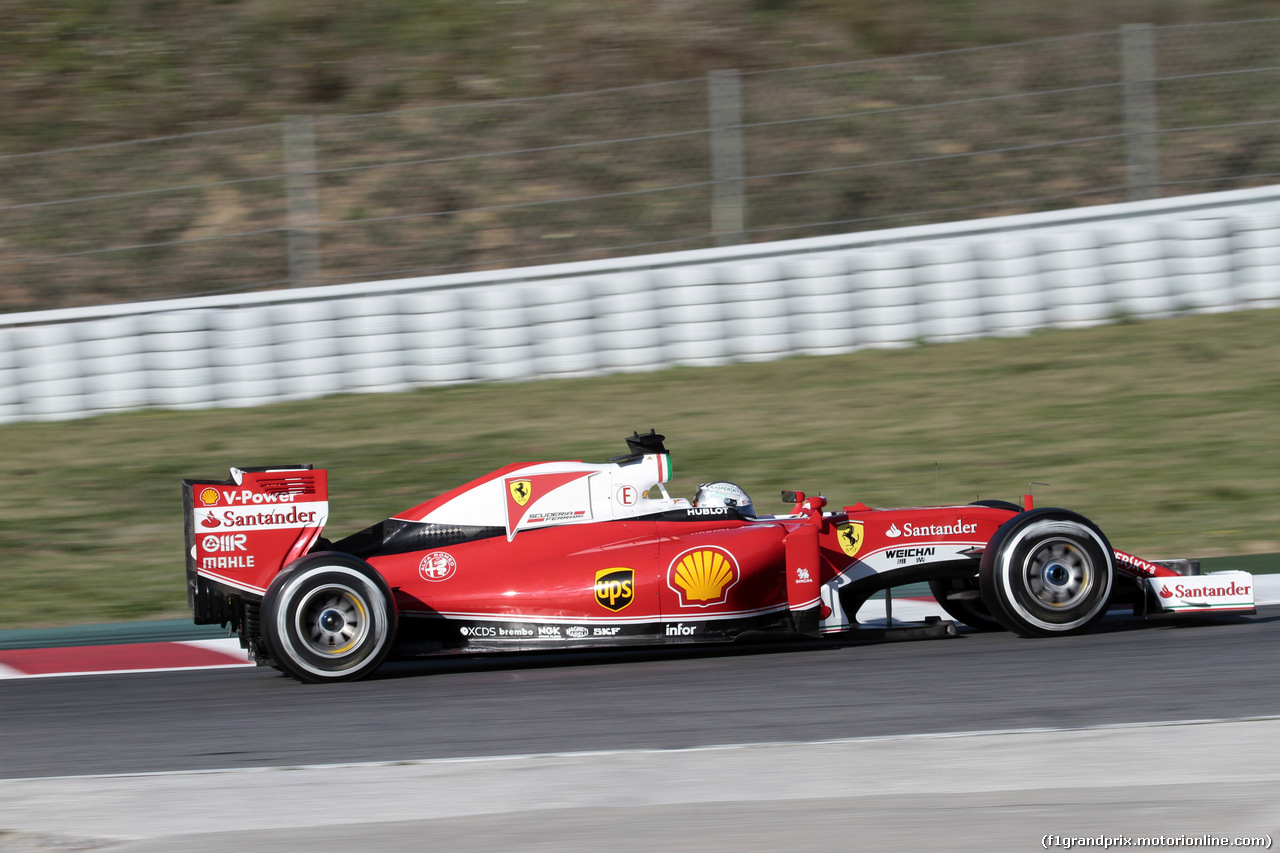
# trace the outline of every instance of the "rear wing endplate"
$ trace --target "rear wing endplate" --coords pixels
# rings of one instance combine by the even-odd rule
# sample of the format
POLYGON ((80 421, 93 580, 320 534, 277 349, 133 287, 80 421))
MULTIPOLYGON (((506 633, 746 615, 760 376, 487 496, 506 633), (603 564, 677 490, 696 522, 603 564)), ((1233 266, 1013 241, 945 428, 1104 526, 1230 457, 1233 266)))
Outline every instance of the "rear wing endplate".
POLYGON ((208 582, 259 597, 279 570, 311 549, 328 518, 327 471, 307 465, 232 468, 226 480, 183 479, 185 546, 188 603, 199 623, 204 609, 200 597, 208 582))

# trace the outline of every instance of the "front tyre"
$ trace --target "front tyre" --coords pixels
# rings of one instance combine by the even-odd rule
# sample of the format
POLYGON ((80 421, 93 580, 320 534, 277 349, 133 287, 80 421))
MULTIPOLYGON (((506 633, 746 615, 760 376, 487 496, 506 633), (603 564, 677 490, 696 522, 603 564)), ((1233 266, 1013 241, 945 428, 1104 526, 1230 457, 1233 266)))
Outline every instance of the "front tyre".
POLYGON ((979 575, 982 600, 999 623, 1023 637, 1039 637, 1078 634, 1089 630, 1107 611, 1115 575, 1114 552, 1098 526, 1077 514, 1066 510, 1047 508, 1030 511, 1010 519, 997 530, 984 551, 979 575))
POLYGON ((272 658, 282 670, 304 682, 346 681, 361 678, 375 671, 390 651, 398 620, 391 592, 379 573, 365 562, 350 556, 336 553, 314 553, 300 559, 280 573, 267 589, 262 606, 262 634, 272 658))

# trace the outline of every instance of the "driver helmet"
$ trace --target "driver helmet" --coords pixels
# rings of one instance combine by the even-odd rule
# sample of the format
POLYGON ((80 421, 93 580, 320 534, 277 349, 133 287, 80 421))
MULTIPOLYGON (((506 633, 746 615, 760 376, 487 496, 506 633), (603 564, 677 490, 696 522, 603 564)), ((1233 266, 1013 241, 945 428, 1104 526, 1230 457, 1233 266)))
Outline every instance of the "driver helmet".
POLYGON ((751 499, 741 487, 729 481, 716 481, 698 486, 693 502, 695 507, 731 507, 736 509, 740 514, 754 517, 755 513, 751 499))

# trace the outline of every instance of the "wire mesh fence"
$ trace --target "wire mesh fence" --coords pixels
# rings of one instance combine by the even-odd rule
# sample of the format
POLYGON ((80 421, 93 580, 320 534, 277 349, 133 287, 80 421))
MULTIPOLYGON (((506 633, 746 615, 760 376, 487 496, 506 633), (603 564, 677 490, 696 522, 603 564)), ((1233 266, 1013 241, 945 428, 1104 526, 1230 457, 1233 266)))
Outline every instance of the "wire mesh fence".
POLYGON ((1234 188, 1276 182, 1280 173, 1280 19, 1225 24, 1161 28, 1155 42, 1156 92, 1161 187, 1166 195, 1234 188))
POLYGON ((772 71, 715 73, 708 78, 525 99, 483 102, 258 126, 0 158, 0 312, 390 278, 587 259, 1001 215, 1273 183, 1280 171, 1280 18, 1236 23, 1122 30, 980 48, 772 71))
POLYGON ((751 75, 747 83, 748 231, 755 240, 931 222, 946 218, 1021 212, 1110 199, 1123 184, 1124 142, 1120 103, 1119 40, 1115 32, 970 51, 958 51, 751 75))

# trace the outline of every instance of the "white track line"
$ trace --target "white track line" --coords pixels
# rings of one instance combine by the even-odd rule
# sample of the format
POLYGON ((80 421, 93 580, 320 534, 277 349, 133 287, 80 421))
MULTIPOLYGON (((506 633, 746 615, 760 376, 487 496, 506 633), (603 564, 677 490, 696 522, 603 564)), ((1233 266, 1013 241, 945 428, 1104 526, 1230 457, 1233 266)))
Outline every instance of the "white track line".
MULTIPOLYGON (((87 774, 32 778, 37 779, 90 780, 254 773, 307 770, 326 771, 348 768, 386 768, 412 766, 475 765, 514 761, 590 758, 612 759, 633 756, 668 755, 690 755, 762 749, 802 747, 836 747, 848 745, 963 739, 1010 735, 1121 731, 1135 729, 1163 729, 1249 723, 1280 723, 1280 714, 1241 717, 1207 718, 1071 726, 1015 727, 992 729, 926 732, 835 738, 810 741, 768 741, 718 744, 675 748, 642 748, 539 752, 439 758, 281 765, 261 765, 252 767, 100 774, 87 774)), ((0 784, 17 780, 0 780, 0 784)))
POLYGON ((185 666, 125 669, 113 670, 97 670, 66 672, 34 673, 35 674, 19 672, 13 675, 6 675, 0 674, 0 678, 17 679, 51 678, 87 676, 102 676, 128 674, 177 672, 203 670, 218 670, 254 666, 253 663, 237 663, 185 666))
POLYGON ((1014 801, 1032 791, 1143 789, 1140 796, 1158 802, 1161 788, 1176 785, 1244 784, 1266 790, 1280 784, 1280 718, 1257 718, 889 736, 794 743, 753 743, 678 750, 626 750, 292 767, 0 780, 0 825, 9 830, 136 838, 225 831, 229 827, 242 831, 442 819, 541 810, 610 811, 619 807, 869 798, 900 794, 921 798, 993 792, 1014 801), (341 778, 342 797, 323 796, 336 778, 341 778), (1053 756, 1052 772, 1045 771, 1044 756, 1053 756), (270 808, 264 808, 263 791, 270 791, 270 808))
POLYGON ((1259 605, 1269 605, 1280 604, 1280 574, 1253 575, 1254 585, 1255 603, 1259 605))
POLYGON ((234 637, 209 640, 181 641, 179 644, 222 654, 232 659, 237 663, 243 663, 248 661, 247 651, 241 647, 239 639, 234 637))

